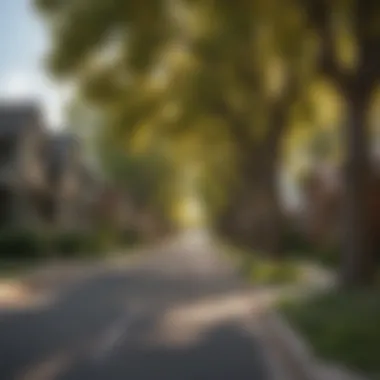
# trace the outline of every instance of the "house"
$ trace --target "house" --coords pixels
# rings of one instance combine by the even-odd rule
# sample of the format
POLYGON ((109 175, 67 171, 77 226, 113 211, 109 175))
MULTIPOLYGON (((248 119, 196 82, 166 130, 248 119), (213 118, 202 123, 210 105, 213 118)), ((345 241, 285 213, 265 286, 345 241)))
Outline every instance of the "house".
POLYGON ((122 230, 126 228, 131 229, 135 229, 136 227, 135 212, 132 200, 128 194, 114 187, 107 185, 102 190, 98 199, 97 208, 97 218, 107 227, 118 230, 122 230))
POLYGON ((67 133, 53 133, 49 131, 44 123, 39 107, 33 103, 5 103, 0 105, 0 228, 20 228, 25 227, 59 229, 70 229, 89 228, 93 223, 92 212, 95 203, 99 198, 101 184, 84 160, 81 143, 74 135, 67 133))
POLYGON ((39 225, 44 219, 44 200, 49 190, 49 185, 46 178, 44 168, 47 132, 38 106, 32 103, 14 104, 0 104, 0 227, 11 226, 18 226, 39 225))
POLYGON ((53 206, 52 213, 52 223, 56 228, 65 229, 89 229, 93 223, 92 213, 96 203, 99 199, 102 184, 84 161, 81 143, 74 135, 67 133, 62 133, 50 137, 48 144, 47 174, 51 190, 51 198, 53 206))
MULTIPOLYGON (((342 199, 344 189, 342 179, 342 173, 339 167, 327 166, 321 166, 314 169, 305 182, 303 191, 305 200, 302 219, 303 221, 303 231, 311 242, 319 246, 336 246, 342 235, 343 218, 342 199)), ((380 248, 380 161, 373 157, 371 169, 369 192, 367 198, 370 208, 370 227, 369 236, 374 246, 380 248)))

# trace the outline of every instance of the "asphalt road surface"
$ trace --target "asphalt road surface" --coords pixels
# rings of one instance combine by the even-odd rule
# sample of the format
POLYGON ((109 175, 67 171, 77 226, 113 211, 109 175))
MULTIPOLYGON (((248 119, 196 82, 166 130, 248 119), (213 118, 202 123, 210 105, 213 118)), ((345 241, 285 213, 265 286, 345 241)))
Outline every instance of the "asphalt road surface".
POLYGON ((63 276, 51 271, 49 280, 41 280, 50 295, 45 302, 39 302, 0 309, 0 379, 31 380, 187 380, 267 380, 264 362, 259 346, 249 326, 251 322, 251 312, 247 296, 249 289, 209 260, 202 263, 202 256, 189 250, 180 253, 174 249, 151 254, 147 257, 128 264, 121 262, 100 267, 91 265, 65 269, 63 276))

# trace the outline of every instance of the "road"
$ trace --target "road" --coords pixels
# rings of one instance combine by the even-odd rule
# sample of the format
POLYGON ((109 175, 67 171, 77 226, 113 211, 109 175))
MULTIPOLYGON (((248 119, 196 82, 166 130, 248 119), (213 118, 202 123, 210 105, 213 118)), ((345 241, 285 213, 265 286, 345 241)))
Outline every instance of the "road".
POLYGON ((51 291, 46 302, 32 304, 0 310, 0 379, 31 380, 126 380, 267 380, 264 362, 259 346, 249 326, 252 318, 251 306, 248 300, 250 289, 224 270, 219 269, 210 261, 204 265, 195 259, 191 249, 180 253, 175 249, 147 255, 128 264, 121 261, 106 265, 83 265, 79 268, 65 270, 65 274, 59 277, 52 272, 44 287, 51 291), (210 270, 204 270, 208 264, 210 270))

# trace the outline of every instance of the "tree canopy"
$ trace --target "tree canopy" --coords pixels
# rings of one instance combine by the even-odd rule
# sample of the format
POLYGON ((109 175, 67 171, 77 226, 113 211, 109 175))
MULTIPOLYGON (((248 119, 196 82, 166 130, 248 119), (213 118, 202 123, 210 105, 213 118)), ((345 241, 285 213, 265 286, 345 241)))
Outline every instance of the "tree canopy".
MULTIPOLYGON (((58 78, 75 80, 79 94, 92 102, 101 114, 107 134, 114 140, 108 147, 116 142, 121 151, 158 149, 166 152, 178 173, 191 163, 198 167, 201 193, 212 211, 222 207, 225 212, 217 214, 231 227, 241 229, 254 246, 267 251, 279 252, 282 224, 278 193, 278 171, 289 151, 293 152, 298 141, 314 140, 306 149, 316 156, 326 155, 327 149, 333 150, 334 159, 346 159, 345 194, 347 215, 346 238, 348 282, 369 276, 369 255, 363 254, 366 238, 368 209, 365 203, 368 180, 368 128, 367 116, 380 73, 379 30, 380 6, 376 1, 346 0, 333 1, 323 0, 257 0, 248 2, 244 0, 145 0, 138 2, 130 0, 34 0, 52 32, 52 49, 48 60, 50 69, 58 78), (329 125, 345 125, 343 135, 336 140, 336 128, 326 132, 329 125), (306 134, 302 131, 313 125, 314 129, 306 134), (341 117, 344 111, 347 121, 341 117), (354 261, 360 269, 355 270, 354 261)), ((117 152, 108 148, 110 157, 117 152)))

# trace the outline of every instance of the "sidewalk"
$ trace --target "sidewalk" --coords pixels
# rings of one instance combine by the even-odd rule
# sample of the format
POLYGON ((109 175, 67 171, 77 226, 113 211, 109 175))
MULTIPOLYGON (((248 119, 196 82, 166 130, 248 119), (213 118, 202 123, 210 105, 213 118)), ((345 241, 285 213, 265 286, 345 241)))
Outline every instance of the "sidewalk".
POLYGON ((275 303, 284 296, 298 299, 303 298, 307 298, 315 294, 328 291, 336 287, 336 276, 328 271, 322 269, 315 265, 306 264, 305 270, 308 280, 308 285, 298 286, 292 286, 274 291, 270 291, 255 296, 260 305, 259 322, 260 328, 257 333, 261 341, 262 345, 268 364, 271 370, 273 380, 369 380, 351 372, 343 366, 326 362, 315 356, 311 347, 301 334, 297 331, 286 321, 284 317, 275 310, 275 303))

